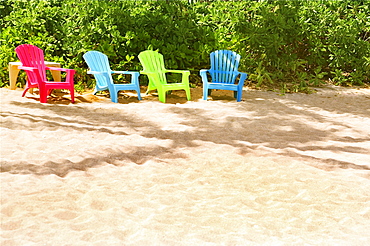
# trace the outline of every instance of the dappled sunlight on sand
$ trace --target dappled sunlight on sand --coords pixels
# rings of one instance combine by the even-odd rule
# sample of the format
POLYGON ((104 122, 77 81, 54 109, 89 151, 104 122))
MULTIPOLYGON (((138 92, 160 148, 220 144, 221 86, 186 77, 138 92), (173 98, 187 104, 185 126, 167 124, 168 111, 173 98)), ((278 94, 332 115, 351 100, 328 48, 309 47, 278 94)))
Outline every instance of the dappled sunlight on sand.
POLYGON ((215 91, 209 101, 201 101, 201 88, 192 89, 192 100, 188 102, 183 92, 173 92, 165 104, 158 102, 157 95, 143 95, 143 101, 138 101, 134 93, 122 93, 116 105, 105 95, 78 94, 75 104, 68 103, 68 95, 56 95, 46 104, 38 103, 38 93, 22 98, 20 90, 12 91, 1 87, 1 245, 65 245, 366 245, 370 239, 370 152, 370 90, 334 87, 320 88, 315 94, 289 94, 282 96, 277 93, 244 89, 242 102, 237 103, 229 92, 215 91))

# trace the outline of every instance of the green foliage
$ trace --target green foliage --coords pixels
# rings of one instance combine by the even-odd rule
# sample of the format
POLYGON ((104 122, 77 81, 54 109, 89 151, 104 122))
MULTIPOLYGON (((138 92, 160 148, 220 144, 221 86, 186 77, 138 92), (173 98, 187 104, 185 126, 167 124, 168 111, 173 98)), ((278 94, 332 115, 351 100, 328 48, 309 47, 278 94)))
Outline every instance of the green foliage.
POLYGON ((249 80, 257 86, 279 87, 282 93, 300 91, 308 91, 308 86, 318 86, 328 79, 339 85, 360 85, 370 82, 369 74, 370 66, 370 11, 368 1, 326 1, 322 0, 314 1, 299 0, 295 1, 220 1, 181 0, 177 1, 83 0, 1 0, 0 9, 0 86, 8 85, 9 81, 7 68, 8 62, 18 60, 14 51, 16 46, 26 43, 34 44, 43 49, 47 60, 59 62, 65 67, 76 69, 76 89, 80 91, 94 86, 93 77, 86 74, 87 67, 81 55, 90 50, 98 50, 108 55, 113 69, 122 70, 142 70, 137 55, 147 48, 158 50, 164 55, 167 67, 175 69, 188 69, 192 71, 191 82, 196 85, 199 81, 199 69, 209 67, 209 53, 218 49, 230 49, 242 55, 240 69, 250 74, 249 80))

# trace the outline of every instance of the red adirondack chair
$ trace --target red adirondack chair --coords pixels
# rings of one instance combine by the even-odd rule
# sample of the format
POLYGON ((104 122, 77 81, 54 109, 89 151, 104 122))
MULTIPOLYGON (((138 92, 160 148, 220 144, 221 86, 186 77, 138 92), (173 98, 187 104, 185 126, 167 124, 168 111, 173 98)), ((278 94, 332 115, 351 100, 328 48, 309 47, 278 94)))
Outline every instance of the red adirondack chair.
POLYGON ((22 95, 22 98, 30 88, 39 88, 40 102, 42 103, 46 103, 48 97, 53 89, 69 89, 71 97, 71 102, 74 103, 74 78, 75 70, 71 69, 60 68, 52 67, 46 67, 44 60, 44 51, 36 46, 27 44, 19 45, 15 50, 22 64, 23 65, 18 68, 26 71, 27 77, 27 82, 26 87, 22 95), (48 81, 46 77, 46 70, 57 70, 62 72, 66 72, 66 78, 64 82, 54 81, 48 81))

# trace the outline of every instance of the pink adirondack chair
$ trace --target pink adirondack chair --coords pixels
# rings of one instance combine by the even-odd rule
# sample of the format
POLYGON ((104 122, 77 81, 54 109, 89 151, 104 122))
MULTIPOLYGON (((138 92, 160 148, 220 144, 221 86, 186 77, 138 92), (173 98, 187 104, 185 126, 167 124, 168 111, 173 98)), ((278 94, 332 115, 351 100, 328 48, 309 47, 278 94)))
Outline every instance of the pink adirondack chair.
POLYGON ((52 67, 46 67, 44 60, 44 54, 43 50, 33 45, 28 44, 24 44, 19 46, 15 49, 16 53, 22 64, 19 68, 25 70, 27 77, 27 82, 26 87, 22 95, 22 98, 30 88, 39 88, 40 102, 43 103, 47 103, 47 98, 50 94, 53 89, 69 89, 71 97, 71 102, 74 103, 74 78, 75 70, 71 69, 60 68, 52 67), (66 72, 66 78, 64 82, 60 81, 48 81, 46 77, 46 70, 55 70, 63 72, 66 72))

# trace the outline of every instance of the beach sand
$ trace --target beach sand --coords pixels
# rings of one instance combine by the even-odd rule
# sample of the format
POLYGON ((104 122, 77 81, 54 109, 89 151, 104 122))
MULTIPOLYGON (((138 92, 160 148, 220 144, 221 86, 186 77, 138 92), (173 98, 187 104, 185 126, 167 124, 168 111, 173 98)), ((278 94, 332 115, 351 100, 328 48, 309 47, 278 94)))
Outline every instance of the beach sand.
POLYGON ((94 96, 90 94, 77 95, 76 104, 70 104, 67 93, 63 98, 56 96, 46 104, 39 103, 37 93, 21 98, 22 90, 1 89, 1 245, 177 245, 370 245, 370 89, 347 88, 327 86, 312 94, 292 94, 280 95, 276 92, 261 91, 245 88, 242 102, 235 102, 230 91, 215 91, 210 101, 203 101, 201 88, 192 88, 192 100, 187 103, 184 92, 175 92, 169 96, 165 105, 154 95, 143 95, 143 100, 139 102, 134 93, 122 93, 117 105, 104 95, 94 96))

